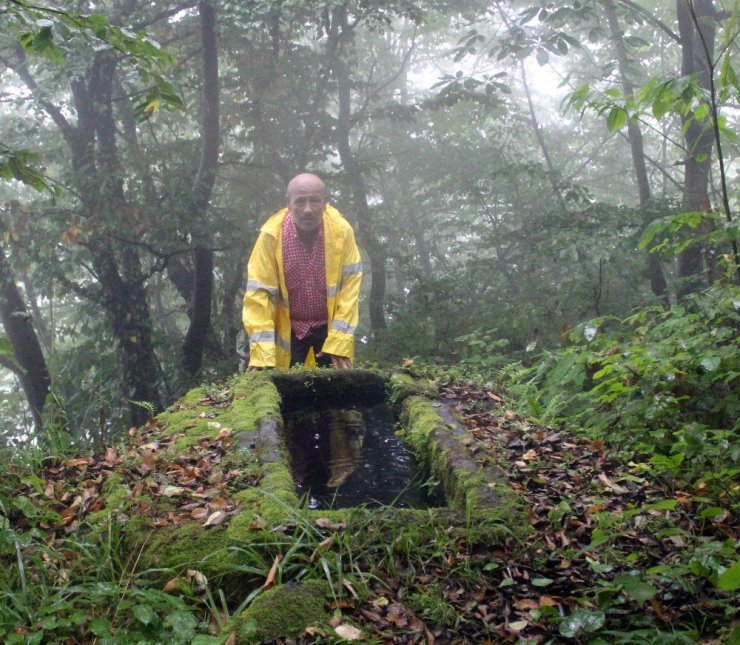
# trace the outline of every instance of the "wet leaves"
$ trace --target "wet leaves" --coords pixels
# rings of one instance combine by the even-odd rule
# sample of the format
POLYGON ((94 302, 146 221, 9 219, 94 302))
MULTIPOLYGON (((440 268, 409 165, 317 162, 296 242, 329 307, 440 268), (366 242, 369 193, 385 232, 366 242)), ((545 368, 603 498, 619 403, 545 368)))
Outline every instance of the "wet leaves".
POLYGON ((340 623, 334 627, 336 634, 345 640, 352 641, 359 641, 363 639, 363 632, 354 626, 344 623, 340 623))
MULTIPOLYGON (((478 642, 482 643, 559 642, 566 638, 585 643, 606 626, 612 634, 643 628, 671 632, 684 623, 690 630, 698 619, 708 626, 726 624, 730 598, 706 577, 681 578, 678 563, 685 559, 686 548, 737 539, 736 519, 727 508, 707 503, 702 490, 676 492, 649 479, 645 465, 623 461, 601 441, 578 436, 565 430, 533 424, 505 407, 503 398, 495 392, 456 384, 439 387, 444 401, 457 411, 472 437, 467 446, 476 461, 504 465, 509 484, 525 501, 532 531, 524 546, 512 541, 496 548, 486 544, 470 545, 462 536, 443 560, 433 544, 416 544, 416 551, 395 559, 392 567, 372 572, 382 582, 368 600, 344 612, 355 616, 363 630, 388 643, 478 642)), ((738 570, 735 565, 720 576, 726 590, 738 588, 738 570)))
POLYGON ((320 528, 335 531, 344 529, 346 527, 346 523, 343 519, 338 522, 334 522, 327 518, 318 518, 314 523, 320 528))
MULTIPOLYGON (((737 540, 737 518, 723 500, 709 500, 707 487, 699 483, 695 490, 675 490, 651 480, 646 465, 622 460, 597 439, 584 438, 562 429, 535 425, 506 408, 502 395, 457 384, 439 387, 445 403, 456 409, 471 434, 466 444, 474 461, 504 465, 509 485, 523 498, 531 531, 525 541, 503 540, 494 544, 475 537, 475 527, 456 533, 452 526, 443 534, 401 545, 408 528, 392 522, 371 527, 367 535, 349 534, 347 522, 318 517, 312 527, 320 537, 302 557, 302 565, 320 567, 351 543, 353 573, 362 571, 364 584, 347 576, 336 583, 330 611, 342 613, 325 632, 305 633, 302 643, 317 636, 387 643, 504 643, 589 642, 607 628, 613 634, 639 628, 679 632, 684 624, 702 625, 710 637, 734 615, 729 598, 740 586, 740 565, 718 560, 714 551, 737 540), (367 555, 363 540, 387 546, 385 560, 367 555)), ((7 514, 13 529, 38 528, 59 545, 95 512, 104 511, 123 524, 133 515, 146 518, 153 527, 178 527, 194 521, 211 531, 229 522, 238 509, 233 493, 259 481, 259 470, 230 462, 235 432, 218 421, 220 409, 229 405, 228 393, 218 391, 203 398, 182 432, 170 433, 154 424, 130 431, 127 445, 109 446, 99 454, 45 459, 38 474, 29 477, 10 465, 16 491, 7 514), (102 488, 115 473, 120 496, 105 498, 102 488), (188 448, 178 448, 185 431, 205 430, 188 448)), ((208 581, 194 568, 164 585, 168 592, 206 593, 208 581)), ((272 563, 261 585, 266 590, 281 582, 283 557, 272 552, 266 562, 272 563)), ((267 528, 265 520, 255 515, 249 528, 256 532, 267 528)), ((144 606, 137 610, 142 623, 152 619, 144 606)), ((284 526, 279 532, 288 536, 295 527, 284 526)))
MULTIPOLYGON (((231 496, 242 488, 255 485, 261 476, 257 468, 232 467, 234 432, 216 421, 207 422, 211 434, 201 436, 184 453, 178 453, 176 446, 183 433, 171 433, 155 421, 141 428, 130 428, 126 445, 107 446, 98 454, 78 455, 63 459, 46 457, 36 475, 23 477, 17 466, 11 466, 10 473, 18 478, 17 494, 13 501, 11 519, 14 528, 21 530, 35 527, 48 531, 53 538, 73 534, 92 512, 107 511, 120 522, 125 523, 132 514, 148 518, 153 527, 179 526, 186 522, 197 522, 207 527, 219 526, 227 522, 239 509, 231 496), (117 478, 107 497, 101 493, 104 485, 114 473, 117 478)), ((213 408, 224 407, 230 403, 227 391, 203 398, 202 403, 213 408)))

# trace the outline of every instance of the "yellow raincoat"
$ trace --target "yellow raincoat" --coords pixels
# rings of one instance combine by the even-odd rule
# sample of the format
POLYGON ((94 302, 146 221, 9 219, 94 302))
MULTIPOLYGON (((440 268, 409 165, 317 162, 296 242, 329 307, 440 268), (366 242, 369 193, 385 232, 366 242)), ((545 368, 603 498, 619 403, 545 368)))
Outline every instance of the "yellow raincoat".
MULTIPOLYGON (((247 276, 247 288, 243 302, 243 322, 248 334, 250 349, 250 367, 277 367, 286 370, 290 365, 290 341, 291 335, 290 312, 284 272, 282 249, 282 223, 288 212, 287 207, 272 215, 263 226, 248 263, 247 276)), ((354 358, 354 335, 358 322, 358 302, 362 273, 361 259, 352 228, 336 209, 328 204, 323 215, 327 294, 328 334, 322 350, 330 354, 354 358)))

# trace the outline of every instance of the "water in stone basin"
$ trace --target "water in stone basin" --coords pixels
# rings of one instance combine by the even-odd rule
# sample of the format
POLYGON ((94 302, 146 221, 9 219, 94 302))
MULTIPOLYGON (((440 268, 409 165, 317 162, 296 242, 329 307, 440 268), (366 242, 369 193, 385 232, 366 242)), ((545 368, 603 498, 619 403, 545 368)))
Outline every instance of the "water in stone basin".
POLYGON ((428 508, 431 503, 419 483, 413 458, 395 434, 396 426, 393 412, 386 403, 353 409, 300 409, 283 414, 292 472, 298 493, 302 496, 308 494, 310 508, 338 508, 365 505, 370 506, 393 505, 401 507, 428 508))

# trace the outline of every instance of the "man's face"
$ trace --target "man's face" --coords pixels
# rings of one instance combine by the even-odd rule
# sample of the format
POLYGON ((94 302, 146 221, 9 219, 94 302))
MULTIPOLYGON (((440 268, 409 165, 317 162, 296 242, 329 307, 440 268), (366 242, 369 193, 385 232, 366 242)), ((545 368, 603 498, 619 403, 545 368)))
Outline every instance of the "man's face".
POLYGON ((296 186, 288 195, 287 203, 288 209, 292 212, 294 220, 299 231, 306 233, 314 233, 319 227, 326 204, 326 199, 323 190, 317 187, 311 186, 296 186))

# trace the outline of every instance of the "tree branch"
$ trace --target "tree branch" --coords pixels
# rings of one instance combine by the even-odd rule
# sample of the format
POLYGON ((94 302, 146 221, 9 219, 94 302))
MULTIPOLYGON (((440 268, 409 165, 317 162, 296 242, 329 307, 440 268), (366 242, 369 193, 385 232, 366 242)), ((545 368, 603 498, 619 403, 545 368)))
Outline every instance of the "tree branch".
POLYGON ((660 29, 676 42, 680 44, 682 43, 680 36, 673 31, 664 23, 647 10, 631 0, 619 0, 620 3, 628 7, 637 13, 641 15, 644 19, 660 29))
POLYGON ((76 132, 75 127, 68 122, 58 107, 43 97, 39 87, 35 80, 28 70, 27 59, 25 52, 19 43, 16 48, 16 54, 20 62, 16 64, 3 56, 0 60, 5 66, 14 71, 30 91, 39 104, 51 118, 61 131, 65 139, 71 147, 76 140, 76 132))

